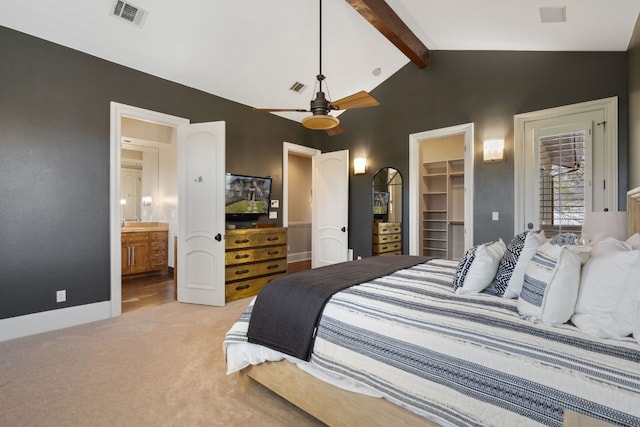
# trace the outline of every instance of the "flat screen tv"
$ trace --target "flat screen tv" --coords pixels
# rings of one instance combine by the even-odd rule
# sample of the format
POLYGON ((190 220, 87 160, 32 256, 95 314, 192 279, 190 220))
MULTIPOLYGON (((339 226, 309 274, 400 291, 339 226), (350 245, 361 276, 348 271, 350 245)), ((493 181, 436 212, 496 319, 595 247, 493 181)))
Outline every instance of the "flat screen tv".
POLYGON ((227 220, 236 221, 243 221, 256 220, 259 216, 268 214, 269 210, 272 179, 269 177, 259 177, 244 175, 231 174, 227 173, 225 185, 225 212, 227 220))

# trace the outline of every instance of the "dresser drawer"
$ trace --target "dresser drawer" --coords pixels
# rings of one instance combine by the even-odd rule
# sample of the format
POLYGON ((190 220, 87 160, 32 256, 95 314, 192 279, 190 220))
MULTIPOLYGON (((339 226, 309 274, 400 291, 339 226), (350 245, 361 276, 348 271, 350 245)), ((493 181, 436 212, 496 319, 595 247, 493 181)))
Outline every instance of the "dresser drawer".
POLYGON ((380 253, 376 255, 383 256, 398 255, 402 255, 402 251, 400 250, 395 250, 395 251, 380 253))
POLYGON ((402 243, 400 242, 391 242, 393 243, 375 244, 373 246, 373 250, 374 254, 379 254, 389 252, 402 250, 402 243))
POLYGON ((158 255, 153 255, 150 260, 150 266, 152 270, 158 270, 163 269, 167 267, 167 259, 166 254, 156 254, 158 255))
POLYGON ((285 273, 268 276, 264 276, 256 278, 226 284, 225 288, 226 300, 227 302, 255 295, 269 282, 274 279, 283 275, 285 273))
POLYGON ((260 233, 247 233, 243 230, 239 230, 234 232, 228 231, 225 238, 225 248, 229 250, 260 246, 277 245, 281 245, 286 244, 286 232, 279 231, 275 231, 260 233))
POLYGON ((379 223, 374 223, 373 230, 373 234, 390 234, 401 233, 402 228, 400 223, 385 223, 381 222, 379 223))
POLYGON ((149 242, 149 232, 121 232, 121 243, 149 242))
POLYGON ((157 242, 168 243, 168 232, 166 231, 156 231, 148 233, 150 234, 150 240, 153 242, 157 242))
POLYGON ((227 282, 245 279, 251 277, 260 276, 270 274, 286 272, 287 268, 287 260, 283 258, 281 259, 273 260, 251 264, 235 265, 226 267, 225 272, 225 281, 227 282))
POLYGON ((287 254, 287 246, 272 246, 262 248, 231 251, 225 252, 225 264, 228 265, 247 263, 265 260, 282 258, 286 258, 287 254))
POLYGON ((388 243, 401 241, 402 237, 402 234, 398 233, 399 234, 386 234, 374 235, 373 238, 373 243, 388 243))
POLYGON ((151 248, 152 253, 155 252, 166 252, 167 245, 167 241, 152 241, 150 246, 151 248))

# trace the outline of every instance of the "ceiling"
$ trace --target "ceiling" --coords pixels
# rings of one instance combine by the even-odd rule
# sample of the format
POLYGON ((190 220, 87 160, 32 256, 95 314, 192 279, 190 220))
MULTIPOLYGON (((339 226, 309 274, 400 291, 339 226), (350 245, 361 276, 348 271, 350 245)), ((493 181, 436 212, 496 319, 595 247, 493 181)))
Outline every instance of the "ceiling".
MULTIPOLYGON (((0 25, 45 39, 92 55, 253 107, 280 108, 308 108, 319 67, 318 30, 318 0, 131 0, 132 4, 148 12, 141 28, 112 16, 115 0, 0 0, 0 25), (300 93, 288 90, 296 81, 308 86, 300 93)), ((627 49, 640 9, 640 0, 532 0, 524 1, 502 0, 386 0, 389 5, 430 50, 623 51, 627 49), (566 6, 566 23, 541 23, 539 7, 566 6)), ((361 90, 371 91, 410 61, 405 56, 344 0, 323 0, 322 72, 327 78, 329 99, 336 100, 361 90)), ((299 121, 308 113, 280 113, 284 117, 299 121)))

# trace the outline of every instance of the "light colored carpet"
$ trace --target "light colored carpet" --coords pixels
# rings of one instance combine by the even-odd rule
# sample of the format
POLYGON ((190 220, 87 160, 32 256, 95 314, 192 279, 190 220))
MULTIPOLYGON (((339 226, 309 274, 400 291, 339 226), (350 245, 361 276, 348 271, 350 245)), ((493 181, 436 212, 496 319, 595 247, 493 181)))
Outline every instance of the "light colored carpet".
POLYGON ((226 376, 222 342, 225 333, 249 301, 239 300, 218 308, 174 302, 125 314, 116 318, 0 343, 0 426, 283 426, 319 426, 324 425, 263 387, 255 387, 244 393, 239 389, 237 375, 226 376))

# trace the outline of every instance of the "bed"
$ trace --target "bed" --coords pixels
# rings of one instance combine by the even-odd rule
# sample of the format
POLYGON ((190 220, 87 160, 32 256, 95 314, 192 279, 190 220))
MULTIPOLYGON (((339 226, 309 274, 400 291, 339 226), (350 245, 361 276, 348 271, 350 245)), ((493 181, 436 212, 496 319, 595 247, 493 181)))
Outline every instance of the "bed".
MULTIPOLYGON (((452 286, 460 272, 462 262, 416 259, 416 263, 354 285, 349 285, 329 298, 313 331, 312 353, 289 351, 285 345, 277 350, 259 344, 249 337, 251 315, 259 304, 260 296, 250 304, 228 333, 224 343, 229 373, 238 372, 243 388, 259 382, 329 425, 506 425, 640 425, 640 344, 631 336, 614 339, 586 334, 571 323, 550 324, 523 314, 523 298, 501 298, 486 292, 457 292, 452 286)), ((629 235, 638 232, 637 209, 640 204, 640 190, 629 193, 629 235)), ((629 259, 639 252, 625 251, 629 259)), ((527 276, 530 280, 537 277, 528 269, 527 276)), ((565 293, 564 285, 556 288, 565 293)))

